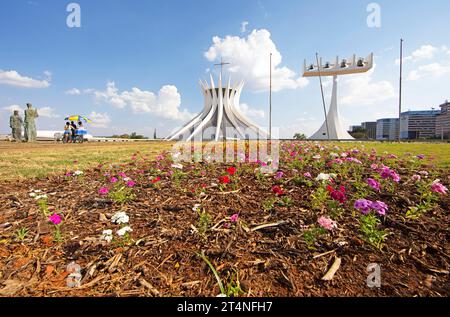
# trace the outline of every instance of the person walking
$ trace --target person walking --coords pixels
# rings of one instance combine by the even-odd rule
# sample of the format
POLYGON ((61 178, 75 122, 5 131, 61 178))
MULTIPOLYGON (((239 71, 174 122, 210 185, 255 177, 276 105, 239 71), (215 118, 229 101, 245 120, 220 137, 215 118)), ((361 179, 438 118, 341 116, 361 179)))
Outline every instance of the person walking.
POLYGON ((12 136, 14 141, 17 142, 21 142, 22 138, 22 133, 23 121, 19 114, 19 111, 15 110, 12 116, 10 116, 10 127, 12 130, 12 136))

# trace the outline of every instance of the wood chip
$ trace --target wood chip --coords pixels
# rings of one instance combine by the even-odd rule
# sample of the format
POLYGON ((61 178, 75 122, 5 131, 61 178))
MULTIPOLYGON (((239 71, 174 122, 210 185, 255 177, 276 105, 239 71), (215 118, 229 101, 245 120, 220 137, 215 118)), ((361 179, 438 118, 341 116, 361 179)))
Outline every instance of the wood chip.
POLYGON ((341 263, 341 258, 337 257, 335 257, 335 260, 333 264, 326 274, 322 277, 322 280, 327 281, 331 281, 334 277, 336 273, 340 267, 341 263))

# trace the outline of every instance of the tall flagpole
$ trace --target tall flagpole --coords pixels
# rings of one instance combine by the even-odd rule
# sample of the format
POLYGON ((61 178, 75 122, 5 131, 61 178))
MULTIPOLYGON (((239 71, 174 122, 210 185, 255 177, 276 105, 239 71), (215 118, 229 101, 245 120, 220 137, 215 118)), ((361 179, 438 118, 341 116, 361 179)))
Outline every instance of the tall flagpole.
POLYGON ((399 123, 398 130, 399 128, 398 135, 398 142, 402 141, 401 140, 400 131, 400 125, 402 106, 402 83, 403 63, 403 39, 401 39, 400 42, 400 70, 399 89, 399 123))
POLYGON ((321 64, 319 64, 319 60, 318 53, 316 53, 316 58, 318 67, 320 84, 321 90, 322 100, 324 112, 325 118, 326 127, 327 131, 327 137, 329 142, 330 140, 330 135, 329 130, 328 119, 326 109, 325 99, 324 96, 322 80, 320 72, 322 71, 321 68, 321 64))
POLYGON ((272 53, 270 53, 270 72, 269 95, 269 139, 272 140, 272 53))

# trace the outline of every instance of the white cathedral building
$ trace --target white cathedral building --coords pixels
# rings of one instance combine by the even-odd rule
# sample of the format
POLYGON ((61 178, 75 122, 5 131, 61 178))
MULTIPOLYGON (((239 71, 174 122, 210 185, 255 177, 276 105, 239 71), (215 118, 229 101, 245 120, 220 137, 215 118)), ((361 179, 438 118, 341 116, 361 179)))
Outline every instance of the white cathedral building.
POLYGON ((210 73, 210 85, 205 81, 200 80, 200 87, 204 96, 204 106, 203 111, 178 130, 167 137, 166 140, 183 140, 187 141, 196 140, 212 140, 217 141, 233 139, 260 139, 267 138, 267 133, 244 116, 239 110, 239 100, 244 85, 243 81, 233 84, 231 84, 231 76, 225 86, 222 81, 222 75, 219 75, 218 83, 217 87, 210 73))

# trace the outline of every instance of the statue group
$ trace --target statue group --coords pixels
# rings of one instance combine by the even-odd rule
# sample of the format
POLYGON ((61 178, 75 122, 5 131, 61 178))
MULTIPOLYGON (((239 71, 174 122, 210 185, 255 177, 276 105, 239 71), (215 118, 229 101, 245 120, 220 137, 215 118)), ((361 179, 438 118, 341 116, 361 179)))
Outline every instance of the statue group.
POLYGON ((38 118, 38 114, 37 110, 33 108, 31 104, 28 103, 25 112, 25 118, 23 121, 21 116, 19 115, 19 111, 16 110, 10 118, 10 127, 12 130, 12 136, 15 142, 22 142, 22 129, 24 126, 24 136, 26 142, 32 142, 36 141, 36 128, 35 119, 38 118))

